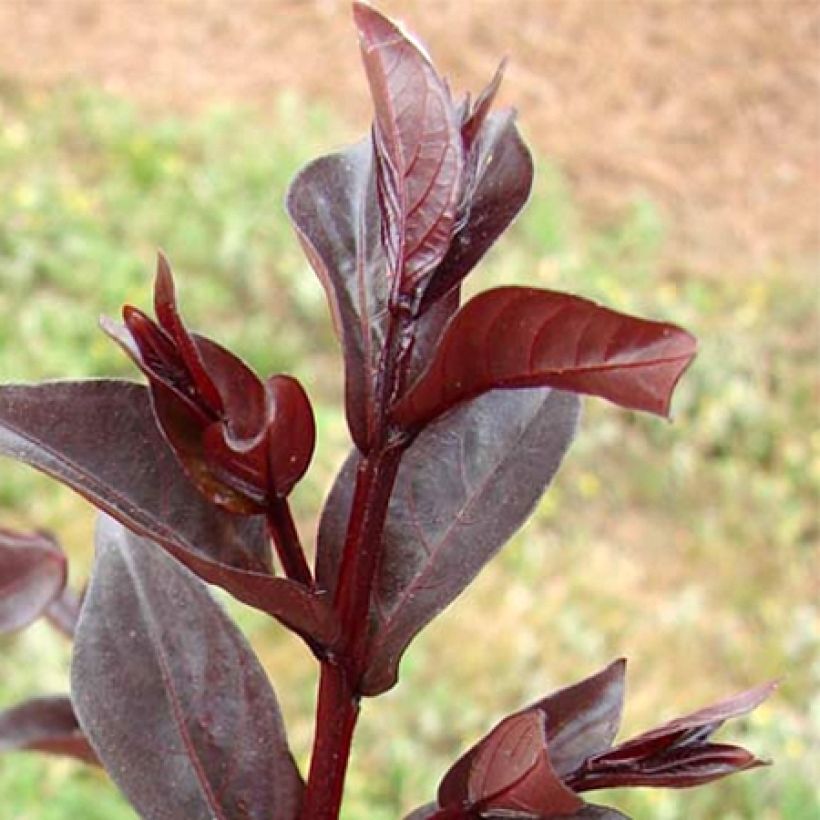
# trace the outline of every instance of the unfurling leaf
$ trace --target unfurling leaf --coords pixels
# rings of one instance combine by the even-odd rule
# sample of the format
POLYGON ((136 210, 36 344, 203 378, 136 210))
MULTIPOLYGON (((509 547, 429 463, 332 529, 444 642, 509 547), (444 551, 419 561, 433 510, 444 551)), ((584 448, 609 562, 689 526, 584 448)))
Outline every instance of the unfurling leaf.
POLYGON ((270 547, 263 518, 230 515, 207 501, 186 477, 157 427, 145 387, 116 379, 95 381, 47 383, 35 386, 13 385, 0 387, 0 453, 26 463, 65 483, 129 528, 156 541, 206 581, 221 586, 243 602, 271 614, 296 631, 324 643, 332 642, 337 628, 328 604, 295 582, 273 577, 270 547))
POLYGON ((378 198, 382 217, 382 237, 391 276, 398 278, 395 293, 414 303, 426 281, 446 254, 452 238, 462 191, 464 162, 460 127, 448 88, 420 47, 392 22, 369 6, 355 2, 354 15, 359 34, 363 61, 375 109, 373 136, 376 154, 378 198))
POLYGON ((0 713, 0 753, 17 750, 27 750, 71 757, 90 764, 99 765, 99 760, 79 726, 70 699, 64 695, 31 699, 0 713))
POLYGON ((630 317, 569 294, 519 287, 502 287, 477 295, 459 311, 448 326, 433 361, 392 410, 395 421, 407 428, 418 428, 454 406, 490 389, 546 386, 599 396, 628 408, 667 415, 674 386, 695 355, 696 342, 689 333, 673 325, 630 317))
POLYGON ((445 776, 439 787, 438 800, 439 807, 460 806, 474 807, 483 811, 519 812, 527 816, 546 817, 570 814, 583 807, 583 801, 564 785, 552 767, 547 750, 544 713, 536 711, 527 711, 509 717, 496 726, 483 740, 467 753, 470 765, 462 765, 462 761, 457 762, 445 776))
POLYGON ((477 133, 467 160, 468 175, 462 200, 458 225, 447 253, 431 277, 422 299, 421 310, 425 310, 462 282, 515 218, 529 197, 533 178, 533 165, 532 158, 515 125, 514 111, 506 110, 490 114, 477 133))
POLYGON ((40 617, 59 596, 65 586, 67 575, 67 561, 61 548, 51 536, 44 533, 23 534, 0 528, 0 634, 21 629, 40 617))
POLYGON ((680 718, 673 720, 592 757, 568 778, 576 791, 623 786, 646 786, 684 788, 704 784, 741 771, 767 764, 744 748, 731 745, 711 743, 710 738, 727 720, 750 712, 763 702, 773 691, 777 684, 767 683, 680 718))
POLYGON ((102 328, 117 342, 148 378, 153 406, 160 427, 191 481, 209 501, 234 513, 250 515, 264 512, 273 498, 286 496, 309 466, 315 441, 315 428, 311 404, 296 379, 278 375, 263 384, 243 361, 211 340, 189 333, 178 311, 172 274, 167 261, 160 253, 155 284, 155 308, 158 324, 134 307, 126 306, 123 311, 124 327, 103 318, 102 328))
MULTIPOLYGON (((383 554, 371 611, 372 627, 367 669, 362 685, 366 695, 378 694, 395 685, 400 657, 414 636, 465 589, 475 576, 524 522, 554 475, 577 427, 578 397, 557 391, 537 389, 512 393, 496 391, 462 407, 422 432, 402 460, 384 528, 383 554)), ((317 575, 320 586, 334 591, 351 501, 356 455, 344 466, 326 503, 319 529, 317 575)))
POLYGON ((302 793, 301 779, 289 751, 277 701, 262 667, 242 635, 210 596, 204 584, 150 541, 135 536, 105 516, 98 526, 96 560, 79 625, 71 673, 72 697, 80 724, 109 773, 142 817, 170 817, 197 820, 256 818, 267 820, 295 820, 302 793))

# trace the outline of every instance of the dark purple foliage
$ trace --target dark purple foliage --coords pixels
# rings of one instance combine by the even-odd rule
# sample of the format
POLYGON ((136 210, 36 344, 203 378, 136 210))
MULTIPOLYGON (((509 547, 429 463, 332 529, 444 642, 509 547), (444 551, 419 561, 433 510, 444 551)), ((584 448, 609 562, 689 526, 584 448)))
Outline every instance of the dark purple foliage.
POLYGON ((27 750, 71 757, 92 765, 100 765, 97 757, 79 726, 70 699, 64 696, 34 698, 0 713, 0 753, 13 750, 27 750))
POLYGON ((96 561, 77 632, 72 668, 72 698, 80 723, 102 763, 142 817, 159 817, 284 820, 296 816, 303 784, 287 747, 277 701, 262 667, 240 632, 194 575, 151 542, 134 535, 105 515, 100 517, 96 539, 96 561))
MULTIPOLYGON (((74 642, 70 696, 35 698, 0 713, 0 750, 39 750, 102 764, 143 818, 333 820, 339 816, 348 761, 362 697, 379 695, 398 683, 401 659, 416 635, 458 597, 525 521, 549 486, 577 430, 581 394, 601 397, 629 409, 668 415, 675 386, 695 355, 695 339, 676 325, 627 316, 569 294, 509 285, 480 294, 461 305, 461 284, 521 210, 532 187, 533 163, 510 110, 493 110, 505 64, 476 97, 454 101, 448 84, 413 37, 368 5, 354 2, 354 17, 374 108, 372 132, 359 143, 306 165, 289 188, 285 208, 326 294, 344 359, 346 415, 353 447, 329 494, 317 529, 315 567, 311 567, 287 499, 311 462, 316 438, 312 406, 299 381, 285 374, 259 378, 239 357, 182 322, 169 262, 160 254, 154 286, 154 319, 133 305, 123 308, 123 325, 103 319, 103 328, 134 362, 149 384, 109 380, 0 386, 0 454, 23 461, 69 486, 101 510, 91 583, 81 596, 66 587, 66 559, 52 536, 0 530, 0 632, 16 631, 42 616, 74 642), (203 582, 219 586, 301 636, 320 665, 314 746, 306 782, 291 756, 276 696, 256 655, 203 582)), ((614 746, 623 704, 625 661, 620 661, 507 717, 448 769, 435 800, 411 813, 406 820, 624 820, 617 810, 584 802, 582 792, 610 786, 693 786, 763 764, 747 750, 710 741, 723 722, 754 709, 773 688, 764 685, 614 746)))
POLYGON ((65 586, 67 577, 67 562, 62 549, 50 535, 43 533, 21 534, 0 528, 0 634, 21 629, 35 620, 57 601, 65 586))

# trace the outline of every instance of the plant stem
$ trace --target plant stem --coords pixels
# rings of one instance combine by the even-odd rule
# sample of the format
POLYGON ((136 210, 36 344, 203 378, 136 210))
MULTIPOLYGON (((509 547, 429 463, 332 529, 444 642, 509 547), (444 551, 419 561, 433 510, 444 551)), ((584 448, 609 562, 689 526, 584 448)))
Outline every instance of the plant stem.
POLYGON ((287 499, 275 497, 269 503, 267 513, 268 530, 273 540, 286 577, 304 585, 308 588, 313 588, 314 581, 303 551, 287 499))
POLYGON ((333 659, 322 662, 316 718, 315 735, 308 780, 305 791, 300 817, 304 820, 337 820, 341 807, 345 779, 353 735, 359 712, 359 700, 349 685, 347 671, 333 659))
POLYGON ((410 441, 403 435, 391 435, 387 414, 390 404, 401 388, 412 347, 412 331, 406 317, 393 316, 389 326, 376 387, 375 427, 370 449, 359 462, 343 552, 338 571, 334 605, 340 623, 342 642, 337 654, 322 659, 313 749, 301 814, 302 820, 337 820, 341 807, 346 772, 359 710, 361 677, 365 670, 370 606, 382 545, 384 527, 391 495, 402 456, 410 441))

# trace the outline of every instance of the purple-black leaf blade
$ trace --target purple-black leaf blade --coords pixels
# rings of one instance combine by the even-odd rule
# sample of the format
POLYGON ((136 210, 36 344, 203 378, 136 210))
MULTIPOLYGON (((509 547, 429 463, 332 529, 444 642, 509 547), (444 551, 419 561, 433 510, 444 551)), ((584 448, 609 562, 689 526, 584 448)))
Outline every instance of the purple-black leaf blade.
POLYGON ((271 576, 270 545, 263 518, 231 515, 208 503, 186 477, 158 429, 152 412, 147 389, 134 383, 112 380, 0 386, 0 454, 25 462, 59 480, 134 531, 156 541, 205 580, 221 586, 243 602, 271 614, 296 631, 325 643, 331 642, 336 626, 328 605, 298 584, 271 576))
POLYGON ((515 125, 515 113, 507 110, 491 114, 480 131, 474 157, 470 158, 470 176, 464 198, 464 223, 456 232, 448 250, 432 277, 424 293, 421 307, 423 311, 459 284, 470 272, 512 222, 526 202, 531 190, 534 171, 532 157, 515 125))
POLYGON ((21 629, 40 617, 59 597, 65 586, 67 575, 67 563, 65 555, 55 540, 47 534, 39 533, 23 534, 0 528, 0 634, 21 629))
POLYGON ((464 161, 460 125, 446 84, 418 45, 391 21, 366 4, 354 3, 354 16, 360 39, 361 52, 375 110, 374 141, 377 158, 377 176, 379 203, 382 216, 382 237, 391 273, 399 279, 397 291, 403 296, 413 297, 446 254, 451 240, 462 190, 464 161))
POLYGON ((621 314, 582 298, 563 293, 520 287, 503 287, 481 293, 460 309, 448 326, 433 361, 392 410, 395 421, 408 428, 418 428, 450 408, 489 389, 546 386, 599 396, 628 408, 667 415, 674 387, 696 353, 696 342, 690 334, 676 326, 621 314))
POLYGON ((72 698, 79 722, 109 773, 142 817, 160 818, 294 820, 301 798, 302 782, 288 748, 277 701, 261 665, 238 629, 222 611, 200 580, 153 543, 134 535, 105 515, 98 526, 96 559, 79 624, 71 670, 72 698))
POLYGON ((0 753, 26 750, 70 757, 89 764, 100 765, 97 757, 79 726, 70 699, 65 696, 51 696, 32 699, 0 712, 0 753))
MULTIPOLYGON (((401 655, 417 633, 461 593, 481 569, 524 522, 553 477, 578 425, 579 402, 576 396, 563 392, 538 389, 512 392, 495 391, 454 411, 422 432, 402 459, 385 526, 383 556, 371 612, 372 636, 363 688, 365 694, 377 694, 395 685, 401 655)), ((334 590, 351 500, 356 456, 351 458, 342 470, 327 501, 318 532, 317 580, 323 588, 334 590)))
POLYGON ((326 292, 337 333, 342 345, 345 363, 345 385, 347 418, 354 441, 363 450, 366 446, 371 424, 370 414, 374 405, 373 394, 379 357, 386 334, 388 285, 380 236, 381 222, 377 204, 371 139, 367 139, 340 152, 319 158, 303 168, 291 184, 286 199, 286 208, 305 252, 326 292))

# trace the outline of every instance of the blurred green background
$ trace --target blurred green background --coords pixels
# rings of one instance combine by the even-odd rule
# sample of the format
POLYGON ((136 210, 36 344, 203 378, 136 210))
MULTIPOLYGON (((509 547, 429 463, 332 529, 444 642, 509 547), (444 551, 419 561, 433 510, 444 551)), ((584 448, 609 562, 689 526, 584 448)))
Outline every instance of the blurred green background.
MULTIPOLYGON (((453 759, 502 715, 623 655, 629 657, 629 690, 624 732, 639 730, 766 679, 783 678, 773 701, 724 734, 775 761, 774 766, 689 792, 637 791, 598 796, 638 818, 751 818, 803 820, 820 817, 820 633, 818 535, 820 460, 817 281, 802 266, 769 260, 746 279, 669 264, 669 219, 649 196, 627 197, 615 218, 590 219, 564 169, 541 156, 535 194, 527 210, 469 283, 472 291, 503 282, 570 290, 614 307, 684 324, 700 338, 700 354, 678 391, 671 425, 588 400, 582 429, 555 484, 533 518, 466 594, 416 642, 404 661, 400 687, 365 707, 355 746, 344 813, 349 820, 391 820, 433 796, 438 779, 453 759)), ((301 163, 356 136, 338 114, 295 93, 279 95, 264 114, 236 105, 209 104, 193 114, 172 116, 80 82, 46 88, 5 78, 0 86, 0 381, 134 374, 122 355, 96 328, 98 314, 116 315, 124 302, 148 307, 156 247, 168 252, 176 272, 183 310, 190 323, 239 352, 262 374, 284 371, 299 375, 316 404, 320 444, 312 471, 293 499, 306 539, 349 443, 340 410, 340 362, 322 291, 299 250, 281 207, 287 183, 301 163)), ((14 820, 117 820, 134 816, 103 776, 70 762, 17 753, 0 759, 0 816, 14 820)), ((5 460, 0 465, 0 521, 6 526, 53 528, 71 554, 73 584, 81 584, 90 567, 93 512, 70 493, 5 460)), ((312 735, 314 666, 301 645, 264 617, 226 601, 259 652, 283 705, 294 752, 305 765, 312 735)), ((68 647, 46 625, 0 641, 0 707, 31 694, 66 690, 68 647)))

